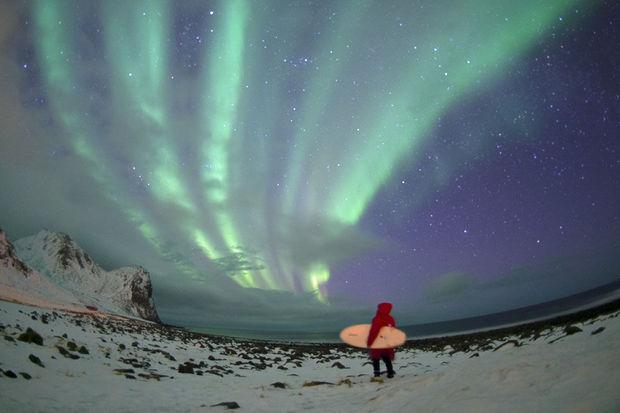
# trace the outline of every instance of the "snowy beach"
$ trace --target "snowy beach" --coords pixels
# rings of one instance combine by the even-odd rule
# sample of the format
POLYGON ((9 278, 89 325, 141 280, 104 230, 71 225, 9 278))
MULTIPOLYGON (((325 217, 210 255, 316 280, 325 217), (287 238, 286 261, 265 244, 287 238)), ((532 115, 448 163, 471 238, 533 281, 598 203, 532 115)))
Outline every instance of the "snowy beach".
POLYGON ((617 305, 571 319, 565 318, 556 323, 540 323, 504 331, 409 342, 396 353, 396 378, 371 381, 371 367, 364 352, 339 345, 291 345, 206 336, 143 321, 120 318, 98 313, 83 314, 48 310, 0 300, 0 392, 5 411, 18 412, 105 412, 190 412, 238 410, 252 412, 376 412, 418 411, 423 412, 615 412, 620 410, 620 357, 617 350, 620 339, 620 320, 617 305))
POLYGON ((168 413, 236 411, 266 413, 620 413, 620 0, 396 0, 384 1, 342 0, 0 0, 0 413, 168 413), (339 333, 364 323, 364 331, 342 336, 376 351, 344 345, 339 333), (395 330, 400 330, 399 341, 383 344, 395 330))

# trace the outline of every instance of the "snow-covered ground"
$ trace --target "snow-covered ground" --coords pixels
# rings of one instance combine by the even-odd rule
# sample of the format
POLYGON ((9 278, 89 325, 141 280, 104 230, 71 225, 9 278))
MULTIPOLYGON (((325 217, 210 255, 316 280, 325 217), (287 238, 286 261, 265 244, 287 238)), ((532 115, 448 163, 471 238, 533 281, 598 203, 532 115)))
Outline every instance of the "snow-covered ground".
POLYGON ((531 412, 620 412, 620 319, 618 310, 584 322, 544 329, 526 337, 518 336, 492 340, 481 337, 466 350, 457 352, 449 346, 435 352, 414 347, 399 349, 395 363, 397 377, 379 382, 371 382, 371 368, 363 352, 339 346, 290 346, 202 336, 145 322, 108 317, 104 315, 66 313, 0 301, 0 398, 3 412, 138 412, 183 412, 226 411, 229 407, 216 404, 235 401, 240 411, 259 412, 531 412), (42 345, 18 339, 29 328, 41 336, 42 345))

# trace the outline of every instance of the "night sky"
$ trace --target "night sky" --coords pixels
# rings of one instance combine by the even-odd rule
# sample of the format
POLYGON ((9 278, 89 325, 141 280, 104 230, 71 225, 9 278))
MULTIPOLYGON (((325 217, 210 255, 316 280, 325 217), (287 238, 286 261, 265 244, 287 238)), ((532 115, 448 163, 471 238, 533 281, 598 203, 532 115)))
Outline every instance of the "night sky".
POLYGON ((0 8, 0 183, 0 224, 12 240, 46 229, 68 233, 106 269, 136 263, 151 271, 157 307, 164 322, 197 327, 321 330, 371 320, 376 303, 391 300, 399 324, 431 322, 496 312, 564 297, 616 280, 620 275, 620 7, 613 1, 530 0, 398 1, 43 1, 3 2, 0 8))

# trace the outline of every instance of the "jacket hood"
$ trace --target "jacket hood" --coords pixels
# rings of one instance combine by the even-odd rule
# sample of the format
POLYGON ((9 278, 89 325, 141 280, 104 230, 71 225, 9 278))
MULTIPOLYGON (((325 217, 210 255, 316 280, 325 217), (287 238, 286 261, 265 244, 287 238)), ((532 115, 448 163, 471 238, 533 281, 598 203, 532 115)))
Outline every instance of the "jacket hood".
POLYGON ((393 307, 394 306, 390 303, 386 302, 382 303, 381 302, 378 306, 377 313, 379 315, 389 315, 393 307))

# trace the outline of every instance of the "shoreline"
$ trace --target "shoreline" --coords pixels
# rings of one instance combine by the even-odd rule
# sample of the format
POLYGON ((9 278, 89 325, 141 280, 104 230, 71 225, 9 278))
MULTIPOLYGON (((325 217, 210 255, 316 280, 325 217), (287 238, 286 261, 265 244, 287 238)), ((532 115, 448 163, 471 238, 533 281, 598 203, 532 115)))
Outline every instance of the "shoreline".
MULTIPOLYGON (((620 309, 620 297, 607 302, 584 309, 578 310, 572 313, 565 313, 540 320, 534 320, 508 326, 491 327, 479 330, 448 333, 431 337, 413 338, 407 339, 401 348, 414 348, 435 349, 439 345, 443 346, 465 341, 469 342, 493 339, 500 339, 517 334, 523 337, 535 336, 542 331, 555 327, 568 325, 593 319, 599 316, 609 314, 620 309)), ((197 332, 180 327, 172 327, 181 329, 188 332, 213 338, 219 338, 241 342, 270 344, 275 345, 285 345, 289 347, 305 347, 310 346, 336 348, 346 348, 355 349, 340 341, 326 342, 297 341, 240 337, 197 332)), ((360 351, 366 351, 363 349, 356 349, 360 351)))
POLYGON ((491 341, 500 340, 510 336, 518 336, 522 338, 539 337, 547 330, 563 326, 567 327, 576 323, 586 322, 601 316, 610 314, 616 311, 620 310, 620 297, 613 300, 593 307, 577 311, 573 313, 560 315, 542 320, 537 320, 520 324, 478 331, 458 333, 451 335, 407 340, 403 346, 405 348, 418 348, 426 350, 435 350, 449 345, 456 349, 460 347, 466 346, 483 341, 491 341))
MULTIPOLYGON (((408 339, 400 348, 405 349, 418 349, 428 351, 434 351, 449 346, 456 348, 467 348, 472 345, 507 338, 505 337, 518 335, 522 338, 539 337, 541 333, 559 326, 568 326, 575 323, 583 322, 620 310, 620 297, 610 301, 572 313, 560 315, 541 320, 527 321, 523 323, 507 326, 490 327, 482 330, 448 333, 431 337, 415 338, 408 339)), ((160 333, 179 334, 188 339, 197 339, 203 337, 219 343, 235 343, 251 345, 259 345, 304 351, 348 350, 352 352, 363 352, 367 350, 352 347, 339 341, 328 342, 296 341, 281 339, 257 338, 226 335, 221 335, 190 330, 184 327, 135 318, 97 311, 77 311, 64 308, 47 308, 8 299, 0 298, 0 300, 12 303, 50 311, 64 312, 77 317, 90 317, 95 321, 102 321, 109 318, 132 325, 138 330, 151 329, 160 330, 160 333)))

